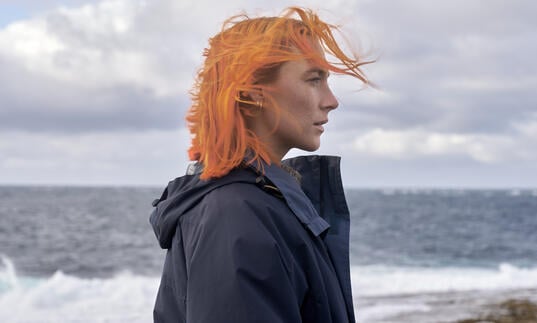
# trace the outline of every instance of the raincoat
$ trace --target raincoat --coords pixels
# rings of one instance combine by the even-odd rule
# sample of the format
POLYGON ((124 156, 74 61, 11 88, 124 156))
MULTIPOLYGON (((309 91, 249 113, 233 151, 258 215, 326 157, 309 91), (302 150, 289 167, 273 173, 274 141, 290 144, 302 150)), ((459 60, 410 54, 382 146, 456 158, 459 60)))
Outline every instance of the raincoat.
POLYGON ((268 323, 299 322, 339 323, 354 322, 349 266, 349 213, 345 199, 339 168, 340 158, 332 156, 305 156, 282 161, 282 167, 275 165, 264 165, 264 173, 252 166, 237 167, 224 177, 204 181, 199 179, 199 169, 190 169, 187 175, 171 181, 160 198, 152 203, 156 207, 149 218, 161 247, 167 250, 161 281, 153 313, 155 322, 223 323, 264 322, 268 323))

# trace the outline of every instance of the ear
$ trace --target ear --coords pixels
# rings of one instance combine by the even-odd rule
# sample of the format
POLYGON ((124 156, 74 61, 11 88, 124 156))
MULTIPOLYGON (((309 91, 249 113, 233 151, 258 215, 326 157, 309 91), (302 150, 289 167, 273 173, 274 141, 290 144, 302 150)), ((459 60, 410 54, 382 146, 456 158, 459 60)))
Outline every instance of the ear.
POLYGON ((244 92, 248 98, 249 98, 254 102, 260 102, 264 101, 264 99, 263 90, 261 89, 257 90, 249 91, 244 92))

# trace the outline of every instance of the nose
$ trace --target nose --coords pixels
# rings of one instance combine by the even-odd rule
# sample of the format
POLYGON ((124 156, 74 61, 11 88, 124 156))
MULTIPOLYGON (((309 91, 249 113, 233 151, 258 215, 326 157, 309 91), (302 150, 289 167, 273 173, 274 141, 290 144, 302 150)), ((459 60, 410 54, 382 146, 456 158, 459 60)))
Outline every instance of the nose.
POLYGON ((339 105, 339 103, 329 86, 326 86, 326 91, 325 91, 322 103, 322 109, 330 111, 336 109, 339 105))

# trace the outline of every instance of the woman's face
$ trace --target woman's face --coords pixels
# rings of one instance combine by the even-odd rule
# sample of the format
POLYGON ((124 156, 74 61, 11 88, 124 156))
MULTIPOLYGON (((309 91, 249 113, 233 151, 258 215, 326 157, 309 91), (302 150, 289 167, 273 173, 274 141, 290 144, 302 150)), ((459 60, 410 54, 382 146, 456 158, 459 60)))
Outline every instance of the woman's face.
MULTIPOLYGON (((278 117, 270 107, 262 110, 261 122, 265 122, 262 127, 267 135, 266 140, 262 139, 268 144, 278 161, 292 148, 297 148, 308 151, 313 151, 318 149, 320 145, 320 137, 324 130, 323 125, 328 122, 328 113, 338 107, 338 102, 328 85, 328 71, 321 69, 304 59, 302 60, 285 62, 280 68, 277 79, 273 83, 269 84, 270 88, 269 92, 281 112, 278 117)), ((271 104, 268 100, 264 100, 264 104, 271 104)))

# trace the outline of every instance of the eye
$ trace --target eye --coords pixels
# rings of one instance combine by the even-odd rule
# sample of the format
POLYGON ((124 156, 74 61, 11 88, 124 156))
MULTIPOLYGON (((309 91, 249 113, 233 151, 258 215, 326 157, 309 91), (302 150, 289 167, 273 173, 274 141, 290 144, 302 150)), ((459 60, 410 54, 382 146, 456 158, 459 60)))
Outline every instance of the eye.
POLYGON ((320 83, 322 80, 322 78, 318 77, 314 77, 307 80, 307 81, 314 84, 320 83))

